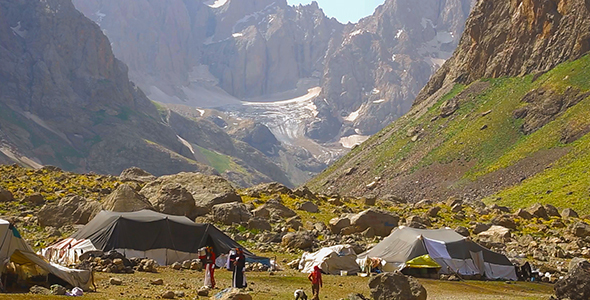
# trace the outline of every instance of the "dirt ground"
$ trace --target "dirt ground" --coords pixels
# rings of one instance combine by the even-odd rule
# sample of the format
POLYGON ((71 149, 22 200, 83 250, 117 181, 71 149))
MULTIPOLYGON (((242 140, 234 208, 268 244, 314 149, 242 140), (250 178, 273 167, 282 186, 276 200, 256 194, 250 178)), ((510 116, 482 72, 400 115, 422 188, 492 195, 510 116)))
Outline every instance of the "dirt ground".
MULTIPOLYGON (((87 293, 79 299, 157 299, 164 292, 168 290, 185 292, 185 297, 180 299, 208 299, 204 297, 197 297, 197 289, 202 285, 204 272, 185 270, 178 271, 167 268, 160 268, 158 273, 113 274, 95 273, 95 282, 98 288, 96 292, 87 293), (123 281, 122 286, 112 286, 108 284, 110 277, 117 277, 123 281), (159 278, 163 279, 164 285, 158 286, 150 285, 150 281, 159 278)), ((419 279, 428 292, 428 300, 444 300, 448 299, 459 300, 538 299, 549 299, 553 290, 551 285, 519 282, 515 283, 474 281, 450 282, 426 279, 419 279)), ((287 270, 271 275, 267 272, 247 272, 248 290, 254 299, 263 299, 292 300, 294 289, 303 288, 310 296, 311 288, 305 274, 292 270, 287 270)), ((343 277, 325 275, 324 280, 324 287, 320 294, 322 299, 341 299, 352 293, 361 293, 369 297, 368 278, 356 276, 343 277)), ((231 285, 231 272, 224 270, 216 270, 216 279, 218 288, 214 290, 215 293, 231 285)), ((28 294, 0 294, 0 299, 58 299, 64 296, 39 296, 28 294)))

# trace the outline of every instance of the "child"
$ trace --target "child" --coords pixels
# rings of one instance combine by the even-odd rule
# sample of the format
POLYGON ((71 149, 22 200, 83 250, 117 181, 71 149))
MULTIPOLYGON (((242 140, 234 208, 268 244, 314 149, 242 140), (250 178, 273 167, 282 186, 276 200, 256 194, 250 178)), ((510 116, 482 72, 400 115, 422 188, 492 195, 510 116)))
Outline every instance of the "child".
POLYGON ((322 277, 321 274, 321 270, 318 266, 314 266, 314 270, 309 274, 308 279, 311 281, 312 285, 312 290, 313 296, 312 300, 319 300, 319 291, 321 287, 323 287, 322 277))

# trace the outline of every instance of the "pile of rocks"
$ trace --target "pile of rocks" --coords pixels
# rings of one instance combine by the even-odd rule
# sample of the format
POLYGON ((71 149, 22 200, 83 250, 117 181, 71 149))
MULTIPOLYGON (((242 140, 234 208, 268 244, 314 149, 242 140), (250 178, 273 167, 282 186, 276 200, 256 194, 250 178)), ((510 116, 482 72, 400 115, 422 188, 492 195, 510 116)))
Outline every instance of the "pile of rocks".
POLYGON ((99 272, 112 273, 133 273, 136 271, 156 273, 159 265, 155 260, 146 258, 135 258, 127 259, 121 254, 115 251, 110 251, 99 256, 89 257, 85 259, 81 260, 81 262, 74 267, 78 269, 91 270, 99 272))
POLYGON ((195 259, 191 260, 186 260, 182 262, 176 262, 169 266, 171 268, 175 270, 195 270, 200 271, 202 270, 204 265, 202 261, 199 259, 195 259))

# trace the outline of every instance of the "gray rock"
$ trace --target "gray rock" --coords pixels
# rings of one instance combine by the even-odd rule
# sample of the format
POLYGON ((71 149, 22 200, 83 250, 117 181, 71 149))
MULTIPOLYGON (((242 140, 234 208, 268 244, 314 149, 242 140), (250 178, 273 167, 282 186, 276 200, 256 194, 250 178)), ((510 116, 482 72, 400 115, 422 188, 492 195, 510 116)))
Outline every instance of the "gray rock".
POLYGON ((301 210, 312 213, 317 213, 319 210, 318 205, 310 201, 307 201, 303 203, 298 205, 296 209, 301 210))
POLYGON ((102 205, 97 201, 90 201, 80 196, 71 194, 60 200, 59 202, 47 204, 42 207, 38 213, 38 224, 43 227, 50 226, 58 228, 68 224, 86 224, 97 214, 102 210, 102 205))
POLYGON ((51 285, 50 289, 51 291, 51 295, 65 295, 67 291, 66 288, 58 284, 53 284, 55 285, 51 285))
POLYGON ((519 209, 515 214, 515 216, 517 216, 523 219, 528 220, 532 219, 532 214, 527 211, 523 209, 519 209))
POLYGON ((547 220, 549 219, 549 215, 548 215, 546 210, 544 206, 540 204, 535 204, 528 210, 534 217, 541 218, 547 220))
POLYGON ((129 180, 141 182, 146 183, 155 180, 157 177, 148 172, 136 167, 130 167, 132 168, 125 169, 119 176, 121 180, 129 180))
POLYGON ((425 229, 430 226, 431 226, 431 221, 427 218, 422 217, 418 216, 410 216, 406 221, 406 225, 409 227, 420 229, 425 229))
POLYGON ((474 224, 473 230, 473 234, 477 234, 476 235, 480 233, 488 230, 491 226, 492 225, 487 224, 479 223, 475 225, 474 224))
POLYGON ((34 193, 32 194, 23 198, 23 202, 32 204, 36 206, 43 205, 45 202, 45 200, 43 196, 39 193, 34 193))
POLYGON ((303 227, 303 225, 299 216, 295 216, 286 220, 286 224, 291 228, 297 231, 298 230, 302 227, 303 227))
POLYGON ((440 212, 441 208, 439 206, 435 206, 431 208, 430 208, 426 214, 430 217, 437 217, 439 212, 440 212))
POLYGON ((152 285, 163 285, 164 283, 163 279, 161 278, 156 278, 158 279, 151 280, 150 283, 152 285))
MULTIPOLYGON (((188 218, 193 219, 197 216, 197 209, 193 195, 178 183, 169 183, 167 184, 163 184, 157 192, 149 195, 144 195, 156 210, 163 213, 173 215, 187 216, 188 218)), ((139 193, 142 194, 143 190, 139 193)))
POLYGON ((254 229, 262 231, 271 231, 272 228, 270 224, 266 219, 258 218, 252 218, 249 220, 247 225, 249 229, 254 229))
POLYGON ((122 184, 118 186, 116 190, 106 197, 103 202, 103 209, 118 212, 132 212, 141 210, 145 209, 154 210, 153 206, 144 196, 140 194, 133 188, 127 184, 122 184))
POLYGON ((406 276, 397 270, 396 272, 390 273, 383 273, 374 277, 369 280, 369 285, 371 292, 372 299, 377 300, 427 300, 427 291, 416 279, 406 276))
POLYGON ((11 192, 1 187, 0 188, 0 202, 6 202, 14 200, 14 198, 11 192))
POLYGON ((365 230, 370 227, 374 228, 375 235, 384 237, 390 234, 392 229, 398 226, 399 221, 399 217, 388 212, 380 211, 372 208, 351 216, 350 217, 350 221, 351 225, 357 228, 356 232, 361 232, 365 230))
POLYGON ((551 217, 561 217, 561 215, 556 207, 552 205, 548 204, 544 205, 544 206, 548 216, 551 217))
POLYGON ((558 299, 583 300, 590 299, 590 263, 586 260, 576 259, 570 265, 569 272, 561 279, 560 279, 555 283, 554 288, 555 294, 558 299))
POLYGON ((348 227, 351 225, 350 219, 347 217, 336 217, 338 218, 334 218, 329 221, 329 227, 331 232, 335 234, 339 234, 343 228, 348 227))
POLYGON ((293 194, 296 196, 306 199, 313 200, 317 199, 317 198, 313 192, 311 192, 307 186, 301 186, 293 190, 293 194))
POLYGON ((590 225, 584 222, 576 222, 570 226, 570 231, 574 236, 579 237, 585 237, 590 236, 590 225))
POLYGON ((112 285, 122 285, 122 280, 118 278, 114 278, 114 277, 109 279, 109 284, 112 285))
POLYGON ((252 210, 251 214, 252 213, 254 217, 267 219, 270 218, 270 212, 266 207, 262 206, 258 208, 253 210, 252 210))
POLYGON ((492 224, 495 225, 502 226, 511 229, 516 229, 516 224, 512 216, 508 215, 501 215, 503 216, 498 216, 492 219, 492 224))
POLYGON ((233 223, 245 223, 252 218, 252 214, 248 210, 246 206, 242 203, 222 203, 224 204, 213 205, 211 213, 214 221, 220 223, 227 225, 231 225, 233 223))
POLYGON ((283 237, 281 242, 282 246, 289 248, 300 249, 307 249, 311 248, 315 239, 312 235, 307 232, 296 232, 294 233, 289 233, 284 236, 283 237))
POLYGON ((172 183, 176 183, 188 191, 192 196, 195 202, 197 216, 203 216, 210 212, 211 208, 215 205, 219 204, 237 202, 242 202, 241 198, 229 182, 221 177, 212 175, 207 175, 199 173, 191 173, 184 172, 173 175, 163 176, 145 185, 141 192, 142 195, 151 198, 161 190, 162 186, 172 183))
POLYGON ((252 197, 259 197, 260 194, 272 195, 277 194, 290 194, 293 192, 289 188, 282 184, 277 182, 270 183, 265 183, 254 186, 247 189, 245 191, 246 194, 252 197))
POLYGON ((456 232, 463 236, 468 237, 470 236, 470 232, 469 231, 466 227, 460 226, 459 226, 455 229, 455 233, 456 232))
POLYGON ((578 213, 574 210, 570 208, 567 208, 562 211, 561 216, 564 218, 577 218, 579 217, 578 213))
POLYGON ((268 210, 271 217, 286 218, 292 217, 297 215, 294 211, 282 204, 282 202, 278 199, 272 199, 268 201, 262 206, 258 209, 264 208, 268 210))
POLYGON ((176 295, 174 291, 169 290, 167 291, 166 291, 161 294, 161 298, 166 299, 174 299, 176 295))

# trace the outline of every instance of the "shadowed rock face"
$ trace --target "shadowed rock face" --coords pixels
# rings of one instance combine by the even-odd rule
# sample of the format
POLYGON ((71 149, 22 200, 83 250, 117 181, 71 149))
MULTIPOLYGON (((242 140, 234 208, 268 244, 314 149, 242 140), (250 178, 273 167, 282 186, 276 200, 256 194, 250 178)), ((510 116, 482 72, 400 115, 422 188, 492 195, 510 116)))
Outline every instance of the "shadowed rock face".
POLYGON ((582 0, 567 1, 563 0, 552 1, 538 0, 515 0, 513 1, 479 1, 467 22, 465 32, 453 56, 433 77, 417 98, 416 103, 423 101, 442 87, 455 82, 470 83, 481 78, 522 75, 542 71, 546 71, 567 60, 579 58, 583 54, 590 50, 590 5, 588 1, 582 0))

